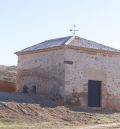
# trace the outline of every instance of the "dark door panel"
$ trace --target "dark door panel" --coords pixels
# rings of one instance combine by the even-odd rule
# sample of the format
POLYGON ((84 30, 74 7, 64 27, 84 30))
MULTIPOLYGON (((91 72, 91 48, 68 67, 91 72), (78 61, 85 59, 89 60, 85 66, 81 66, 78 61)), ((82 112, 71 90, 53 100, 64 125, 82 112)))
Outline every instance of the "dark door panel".
POLYGON ((91 80, 89 80, 88 83, 88 107, 100 107, 101 105, 100 100, 101 102, 101 81, 91 80))

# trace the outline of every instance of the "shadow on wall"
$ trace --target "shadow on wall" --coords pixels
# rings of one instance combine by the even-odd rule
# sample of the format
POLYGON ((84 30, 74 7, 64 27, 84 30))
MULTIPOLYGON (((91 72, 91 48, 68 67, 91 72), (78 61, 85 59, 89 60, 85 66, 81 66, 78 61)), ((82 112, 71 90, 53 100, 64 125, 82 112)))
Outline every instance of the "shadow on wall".
POLYGON ((24 93, 16 92, 17 93, 4 92, 0 92, 0 101, 3 102, 13 102, 24 103, 39 104, 41 105, 39 106, 48 107, 54 107, 58 106, 63 105, 63 99, 58 97, 59 96, 51 96, 36 94, 35 89, 35 87, 33 87, 33 93, 27 93, 25 88, 24 90, 24 93))
POLYGON ((14 93, 10 92, 12 93, 8 92, 0 92, 0 103, 5 102, 12 102, 23 103, 34 104, 38 104, 43 107, 52 107, 50 108, 58 106, 64 106, 68 108, 73 111, 73 110, 75 111, 82 112, 80 111, 84 112, 82 111, 89 112, 98 112, 108 113, 110 114, 114 112, 111 110, 105 110, 101 111, 103 110, 98 111, 94 110, 90 110, 82 108, 79 106, 72 105, 70 104, 64 103, 63 98, 61 98, 58 96, 47 96, 38 94, 28 93, 22 93, 18 92, 14 93))

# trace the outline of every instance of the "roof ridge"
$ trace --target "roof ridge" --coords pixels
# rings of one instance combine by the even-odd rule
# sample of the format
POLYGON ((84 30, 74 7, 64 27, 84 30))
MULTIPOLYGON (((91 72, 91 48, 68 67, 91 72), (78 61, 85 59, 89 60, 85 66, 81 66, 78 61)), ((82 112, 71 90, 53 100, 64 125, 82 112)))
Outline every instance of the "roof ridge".
POLYGON ((81 37, 75 36, 65 36, 67 37, 63 37, 52 39, 46 40, 40 43, 33 45, 22 50, 15 53, 18 53, 27 52, 31 51, 43 49, 55 47, 66 45, 70 45, 78 47, 90 48, 102 50, 117 52, 120 52, 120 50, 110 47, 106 45, 104 45, 100 43, 98 43, 94 41, 86 39, 81 37), (73 40, 77 40, 78 38, 78 41, 72 42, 73 40))
POLYGON ((75 39, 75 36, 73 36, 64 44, 66 45, 70 44, 71 41, 75 39))

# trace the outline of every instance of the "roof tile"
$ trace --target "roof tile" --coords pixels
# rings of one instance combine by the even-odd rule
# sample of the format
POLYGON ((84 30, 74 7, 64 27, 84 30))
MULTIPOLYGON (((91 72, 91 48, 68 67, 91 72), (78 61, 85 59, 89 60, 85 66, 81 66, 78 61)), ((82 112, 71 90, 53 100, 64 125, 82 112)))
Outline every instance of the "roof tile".
POLYGON ((37 50, 48 48, 55 47, 55 46, 70 45, 80 47, 90 48, 102 50, 117 52, 120 52, 120 50, 112 48, 108 46, 100 44, 101 43, 97 43, 93 41, 92 41, 82 38, 81 38, 77 36, 73 37, 74 36, 68 36, 66 37, 59 38, 43 41, 45 42, 39 43, 37 44, 22 50, 16 53, 18 53, 27 52, 37 50), (69 43, 66 41, 70 41, 69 43), (67 43, 69 44, 66 44, 67 43))

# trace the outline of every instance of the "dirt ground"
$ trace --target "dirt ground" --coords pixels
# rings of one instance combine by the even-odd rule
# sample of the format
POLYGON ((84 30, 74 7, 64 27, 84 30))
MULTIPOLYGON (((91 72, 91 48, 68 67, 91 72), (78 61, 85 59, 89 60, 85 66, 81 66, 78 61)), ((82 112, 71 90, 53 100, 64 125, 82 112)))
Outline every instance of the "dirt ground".
POLYGON ((35 94, 36 95, 31 94, 15 93, 0 93, 0 129, 83 129, 116 129, 120 128, 120 113, 110 112, 84 112, 80 110, 74 110, 70 107, 59 102, 59 100, 54 99, 50 97, 46 97, 41 95, 35 94))
POLYGON ((58 106, 50 108, 51 107, 43 107, 39 104, 20 103, 16 102, 0 102, 0 128, 1 129, 3 128, 3 126, 1 126, 1 124, 6 125, 10 125, 5 128, 4 126, 5 129, 16 129, 16 125, 15 128, 13 128, 12 127, 13 124, 18 123, 17 125, 25 125, 25 127, 17 127, 17 129, 65 129, 90 129, 116 129, 120 128, 120 113, 99 113, 83 112, 79 112, 73 111, 68 108, 64 106, 58 106), (11 125, 11 128, 8 127, 11 125), (28 125, 29 128, 27 128, 28 125))

